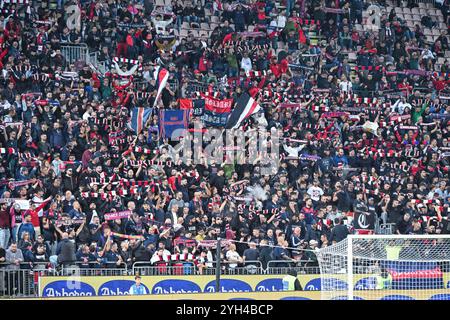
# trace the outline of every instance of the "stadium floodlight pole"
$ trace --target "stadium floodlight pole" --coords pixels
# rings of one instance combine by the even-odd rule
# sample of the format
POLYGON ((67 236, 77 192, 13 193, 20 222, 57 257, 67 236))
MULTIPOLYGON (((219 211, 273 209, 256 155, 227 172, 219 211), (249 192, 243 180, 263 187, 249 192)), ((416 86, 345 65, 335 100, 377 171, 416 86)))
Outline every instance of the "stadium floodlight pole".
POLYGON ((347 248, 347 284, 348 292, 347 297, 348 295, 348 300, 353 300, 354 296, 354 291, 353 270, 353 236, 349 235, 347 238, 348 243, 347 248))
POLYGON ((221 238, 219 237, 217 238, 216 255, 216 275, 215 292, 220 292, 220 282, 221 264, 221 242, 221 238))

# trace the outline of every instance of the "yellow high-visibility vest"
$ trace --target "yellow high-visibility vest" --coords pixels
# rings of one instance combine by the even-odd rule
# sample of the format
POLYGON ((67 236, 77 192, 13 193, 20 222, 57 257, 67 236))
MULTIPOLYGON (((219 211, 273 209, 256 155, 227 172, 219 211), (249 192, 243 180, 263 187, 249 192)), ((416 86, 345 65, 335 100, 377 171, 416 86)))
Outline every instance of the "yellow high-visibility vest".
POLYGON ((392 281, 392 277, 389 273, 387 278, 383 278, 381 275, 377 275, 376 278, 376 288, 377 290, 388 289, 391 287, 392 281))
POLYGON ((387 256, 387 260, 398 260, 399 258, 399 254, 402 248, 401 246, 386 246, 385 248, 387 256))
POLYGON ((295 282, 297 278, 291 275, 286 275, 282 280, 283 287, 283 291, 294 291, 295 289, 295 282))

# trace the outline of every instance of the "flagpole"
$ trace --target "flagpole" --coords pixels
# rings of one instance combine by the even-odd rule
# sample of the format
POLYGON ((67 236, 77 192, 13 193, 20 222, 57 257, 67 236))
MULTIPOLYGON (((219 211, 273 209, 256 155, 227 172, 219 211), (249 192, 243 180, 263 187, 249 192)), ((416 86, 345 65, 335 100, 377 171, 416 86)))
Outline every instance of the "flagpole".
POLYGON ((226 129, 223 129, 220 135, 217 139, 218 140, 220 140, 222 137, 226 129))
POLYGON ((220 292, 220 283, 221 265, 221 238, 219 237, 217 238, 216 255, 216 272, 215 291, 216 293, 220 292))

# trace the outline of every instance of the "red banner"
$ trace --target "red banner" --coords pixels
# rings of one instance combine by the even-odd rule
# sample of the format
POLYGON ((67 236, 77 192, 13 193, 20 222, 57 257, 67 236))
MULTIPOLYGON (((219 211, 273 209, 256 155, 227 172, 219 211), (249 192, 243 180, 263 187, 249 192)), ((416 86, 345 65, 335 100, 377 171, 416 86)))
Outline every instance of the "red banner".
POLYGON ((414 278, 426 278, 424 279, 440 278, 443 276, 442 271, 437 266, 437 268, 429 270, 421 270, 406 272, 399 272, 391 270, 390 270, 393 280, 409 279, 414 278))
POLYGON ((212 112, 219 113, 226 113, 231 112, 231 110, 233 103, 233 99, 224 99, 222 100, 213 98, 202 94, 202 97, 205 101, 205 109, 212 112))

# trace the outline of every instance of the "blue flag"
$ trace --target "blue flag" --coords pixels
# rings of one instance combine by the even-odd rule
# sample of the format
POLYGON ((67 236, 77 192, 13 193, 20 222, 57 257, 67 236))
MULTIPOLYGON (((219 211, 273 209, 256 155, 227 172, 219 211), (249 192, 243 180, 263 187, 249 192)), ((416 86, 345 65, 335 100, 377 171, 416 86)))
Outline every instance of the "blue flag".
POLYGON ((230 113, 229 112, 221 113, 216 113, 212 111, 205 110, 204 113, 201 118, 204 124, 208 126, 221 127, 225 127, 226 124, 230 113))
POLYGON ((189 110, 160 110, 160 114, 159 118, 160 122, 160 137, 166 137, 170 138, 175 130, 180 129, 188 129, 189 110))
POLYGON ((151 108, 136 107, 132 109, 131 117, 130 128, 136 132, 138 135, 143 129, 145 124, 151 116, 153 109, 151 108))

